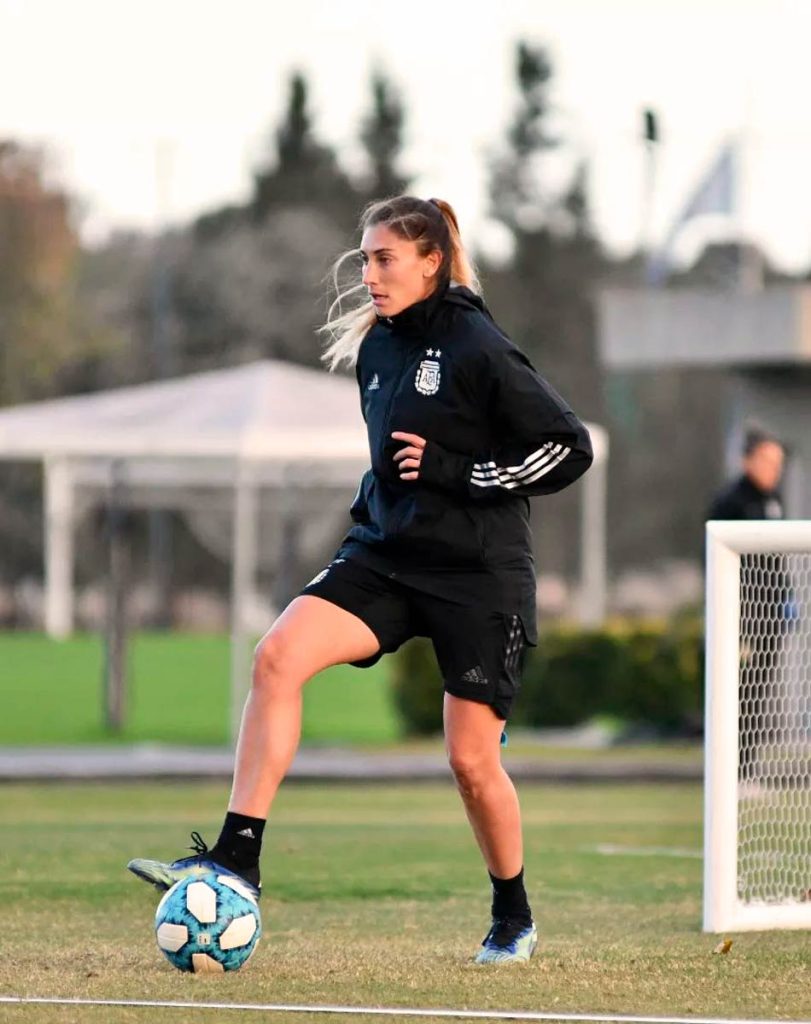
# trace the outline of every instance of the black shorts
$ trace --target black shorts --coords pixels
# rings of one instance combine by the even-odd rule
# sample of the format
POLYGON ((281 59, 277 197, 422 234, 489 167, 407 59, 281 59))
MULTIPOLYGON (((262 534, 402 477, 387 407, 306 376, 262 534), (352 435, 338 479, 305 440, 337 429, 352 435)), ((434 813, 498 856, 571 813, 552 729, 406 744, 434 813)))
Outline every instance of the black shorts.
POLYGON ((380 643, 380 649, 374 657, 351 663, 363 669, 374 664, 386 653, 394 652, 411 637, 423 636, 431 639, 447 693, 491 706, 499 719, 506 720, 519 687, 527 641, 527 632, 524 625, 525 612, 506 613, 462 605, 416 589, 351 559, 337 558, 321 571, 300 593, 328 600, 359 618, 374 632, 380 643))

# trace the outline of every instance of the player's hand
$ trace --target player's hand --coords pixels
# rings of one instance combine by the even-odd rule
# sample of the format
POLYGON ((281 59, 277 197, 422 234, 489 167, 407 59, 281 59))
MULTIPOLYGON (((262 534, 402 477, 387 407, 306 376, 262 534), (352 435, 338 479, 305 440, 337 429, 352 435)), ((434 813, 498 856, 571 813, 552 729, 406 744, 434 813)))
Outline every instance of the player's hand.
POLYGON ((406 442, 406 446, 399 450, 393 457, 395 462, 399 463, 400 479, 405 480, 418 480, 423 451, 427 443, 425 439, 417 435, 398 431, 391 434, 392 438, 406 442))

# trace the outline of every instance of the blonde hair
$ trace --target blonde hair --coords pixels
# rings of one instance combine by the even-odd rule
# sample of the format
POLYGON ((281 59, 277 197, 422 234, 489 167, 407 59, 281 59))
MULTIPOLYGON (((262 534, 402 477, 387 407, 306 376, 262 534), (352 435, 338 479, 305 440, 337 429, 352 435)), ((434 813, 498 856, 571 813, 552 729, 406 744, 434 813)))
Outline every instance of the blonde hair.
MULTIPOLYGON (((363 210, 359 224, 361 234, 372 225, 383 224, 404 239, 415 242, 422 258, 434 250, 443 254, 435 287, 440 288, 452 282, 466 286, 478 294, 481 290, 476 270, 462 243, 456 214, 449 203, 439 199, 424 200, 411 196, 403 195, 370 203, 363 210)), ((321 357, 333 371, 343 362, 352 367, 356 363, 361 342, 376 320, 375 306, 369 299, 344 310, 344 303, 355 296, 366 295, 366 287, 360 282, 343 287, 339 278, 347 260, 356 260, 361 252, 357 248, 344 252, 334 263, 329 273, 336 295, 329 307, 326 320, 317 330, 331 339, 321 357)))

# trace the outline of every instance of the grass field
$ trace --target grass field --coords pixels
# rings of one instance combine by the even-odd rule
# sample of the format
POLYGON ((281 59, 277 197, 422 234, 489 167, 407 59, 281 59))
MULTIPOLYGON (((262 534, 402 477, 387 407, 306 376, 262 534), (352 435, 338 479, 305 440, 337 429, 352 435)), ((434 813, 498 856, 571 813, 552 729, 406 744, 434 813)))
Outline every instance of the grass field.
MULTIPOLYGON (((527 968, 479 968, 469 962, 487 924, 489 896, 485 875, 456 795, 450 784, 335 787, 286 786, 280 794, 265 845, 263 910, 265 936, 246 972, 217 979, 180 976, 155 948, 150 923, 158 896, 123 870, 130 856, 179 854, 192 827, 211 837, 219 822, 225 786, 162 785, 5 786, 0 799, 0 879, 4 911, 0 945, 0 994, 263 1003, 333 1004, 801 1018, 811 1016, 811 974, 807 938, 802 932, 737 935, 728 956, 712 954, 718 938, 700 934, 700 790, 695 786, 523 787, 527 875, 541 935, 539 952, 527 968)), ((279 1014, 0 1006, 0 1019, 18 1024, 145 1021, 281 1021, 279 1014)), ((291 1022, 331 1019, 296 1015, 291 1022)))
MULTIPOLYGON (((3 713, 0 717, 0 744, 68 744, 116 741, 150 741, 183 744, 221 745, 228 742, 229 644, 227 636, 140 633, 133 638, 129 657, 131 692, 130 712, 126 730, 113 737, 104 728, 102 708, 102 647, 98 635, 79 635, 58 643, 39 634, 10 632, 0 634, 0 690, 3 696, 3 713)), ((386 743, 398 737, 398 723, 389 699, 385 661, 365 671, 341 665, 318 675, 306 688, 303 739, 310 742, 386 743)))
MULTIPOLYGON (((137 634, 131 650, 131 701, 128 725, 122 733, 113 736, 103 727, 101 686, 102 650, 98 636, 80 635, 59 643, 36 633, 0 632, 0 688, 4 708, 0 720, 0 745, 156 742, 197 745, 228 744, 229 652, 227 637, 193 634, 137 634)), ((303 743, 383 747, 405 753, 440 752, 441 739, 401 741, 398 718, 391 703, 388 682, 389 661, 385 659, 367 671, 341 665, 320 674, 305 687, 303 743)), ((659 743, 590 750, 539 745, 537 738, 525 738, 511 729, 510 754, 541 760, 568 761, 649 761, 700 764, 701 752, 697 745, 659 743)))

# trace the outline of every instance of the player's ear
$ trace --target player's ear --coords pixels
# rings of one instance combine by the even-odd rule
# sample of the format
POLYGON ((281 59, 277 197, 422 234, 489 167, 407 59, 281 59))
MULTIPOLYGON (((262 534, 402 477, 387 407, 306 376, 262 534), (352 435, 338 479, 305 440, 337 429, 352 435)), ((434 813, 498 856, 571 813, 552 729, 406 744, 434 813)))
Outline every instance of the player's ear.
POLYGON ((442 253, 438 250, 433 250, 425 256, 423 260, 423 278, 434 278, 442 262, 442 253))

